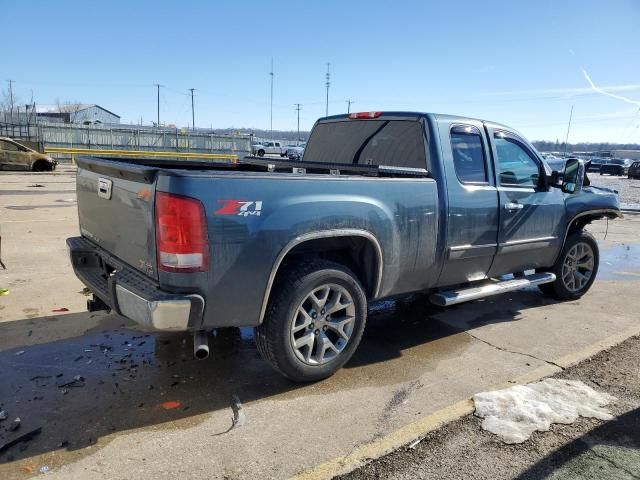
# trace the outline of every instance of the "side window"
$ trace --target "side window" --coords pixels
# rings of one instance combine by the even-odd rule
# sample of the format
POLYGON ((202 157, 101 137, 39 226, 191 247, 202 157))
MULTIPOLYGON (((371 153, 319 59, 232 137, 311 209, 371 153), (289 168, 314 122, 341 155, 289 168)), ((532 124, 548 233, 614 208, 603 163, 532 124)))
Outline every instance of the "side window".
POLYGON ((495 141, 497 156, 497 165, 499 181, 500 185, 508 186, 527 187, 534 187, 538 186, 540 177, 540 170, 538 162, 532 158, 528 152, 516 141, 496 134, 495 141))
POLYGON ((461 183, 484 184, 488 183, 485 158, 482 139, 480 131, 476 128, 472 126, 454 126, 451 130, 451 145, 452 149, 454 166, 457 176, 461 183))
POLYGON ((0 148, 1 150, 10 151, 19 151, 19 150, 18 146, 12 143, 5 141, 0 141, 0 148))

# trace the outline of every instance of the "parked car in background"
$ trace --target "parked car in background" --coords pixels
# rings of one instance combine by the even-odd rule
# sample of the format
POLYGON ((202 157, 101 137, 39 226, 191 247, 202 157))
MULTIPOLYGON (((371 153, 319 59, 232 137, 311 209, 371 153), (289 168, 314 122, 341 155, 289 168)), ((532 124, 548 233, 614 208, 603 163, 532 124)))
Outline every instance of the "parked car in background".
POLYGON ((631 165, 628 170, 627 174, 629 179, 640 179, 640 161, 636 161, 631 164, 631 165))
POLYGON ((282 157, 286 156, 287 148, 282 142, 276 141, 270 141, 252 145, 252 154, 261 157, 267 154, 276 154, 282 157))
POLYGON ((591 158, 591 162, 589 167, 588 168, 588 172, 592 172, 597 173, 595 172, 600 172, 600 169, 603 163, 607 160, 599 157, 591 158))
POLYGON ((601 165, 600 170, 601 175, 607 174, 614 175, 620 175, 620 176, 628 174, 629 167, 631 166, 632 161, 629 159, 610 159, 605 163, 601 165))
POLYGON ((67 239, 73 270, 94 295, 88 302, 89 311, 110 309, 150 329, 193 332, 195 358, 208 357, 208 330, 221 327, 254 327, 258 351, 278 372, 295 381, 315 381, 329 376, 345 364, 357 348, 367 321, 367 302, 419 291, 428 292, 434 305, 447 306, 535 285, 558 300, 576 300, 587 292, 597 276, 599 257, 597 241, 583 228, 593 220, 621 216, 615 191, 586 185, 585 166, 580 160, 567 160, 563 174, 552 170, 523 136, 503 125, 459 116, 398 112, 362 112, 319 119, 313 128, 302 161, 246 158, 234 164, 156 160, 78 157, 77 186, 80 236, 67 239))
POLYGON ((287 148, 286 156, 290 159, 297 160, 302 158, 305 150, 306 143, 302 143, 298 145, 292 145, 287 148))
POLYGON ((543 157, 549 166, 554 170, 561 172, 564 170, 565 163, 568 159, 573 157, 565 158, 560 157, 550 154, 542 154, 543 157))
POLYGON ((48 155, 36 151, 12 139, 5 137, 0 137, 0 170, 24 170, 41 172, 54 170, 58 162, 48 155))

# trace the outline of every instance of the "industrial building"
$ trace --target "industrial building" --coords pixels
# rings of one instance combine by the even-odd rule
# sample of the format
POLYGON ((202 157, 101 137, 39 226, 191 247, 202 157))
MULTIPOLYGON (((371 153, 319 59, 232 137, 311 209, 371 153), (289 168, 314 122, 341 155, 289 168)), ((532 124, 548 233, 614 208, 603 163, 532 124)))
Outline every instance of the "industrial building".
POLYGON ((96 104, 65 104, 63 105, 36 105, 36 114, 39 119, 48 122, 55 122, 79 124, 120 124, 120 116, 96 104))

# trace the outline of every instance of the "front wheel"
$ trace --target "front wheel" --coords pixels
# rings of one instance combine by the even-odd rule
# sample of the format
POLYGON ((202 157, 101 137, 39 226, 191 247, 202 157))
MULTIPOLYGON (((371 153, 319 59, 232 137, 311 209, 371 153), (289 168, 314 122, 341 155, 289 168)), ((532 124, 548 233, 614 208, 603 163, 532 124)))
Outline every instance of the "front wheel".
POLYGON ((540 290, 558 300, 574 300, 579 298, 588 291, 596 278, 599 262, 599 250, 596 240, 589 232, 579 231, 572 234, 567 238, 564 248, 555 265, 549 270, 556 275, 556 280, 551 283, 540 285, 540 290))
POLYGON ((265 151, 263 149, 259 149, 261 150, 258 150, 257 154, 259 157, 263 157, 265 155, 265 151))
POLYGON ((355 275, 347 268, 337 263, 321 260, 317 260, 296 266, 283 273, 273 290, 273 294, 263 324, 256 328, 255 337, 259 353, 275 369, 289 379, 300 382, 317 381, 332 375, 350 359, 360 342, 366 321, 367 307, 365 292, 355 275))

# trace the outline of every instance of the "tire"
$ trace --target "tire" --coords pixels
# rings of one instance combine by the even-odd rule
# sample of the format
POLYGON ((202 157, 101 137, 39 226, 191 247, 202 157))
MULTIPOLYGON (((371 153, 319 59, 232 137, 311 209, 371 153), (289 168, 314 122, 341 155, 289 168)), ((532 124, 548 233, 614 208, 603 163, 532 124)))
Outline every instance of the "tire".
POLYGON ((549 271, 556 275, 556 280, 551 283, 539 285, 539 289, 544 293, 558 300, 575 300, 581 297, 589 290, 597 275, 599 263, 599 249, 596 240, 590 233, 581 230, 573 233, 567 238, 565 245, 555 265, 549 271), (587 261, 590 254, 591 262, 587 261))
POLYGON ((298 382, 313 382, 329 377, 342 367, 352 356, 361 340, 367 317, 367 302, 364 290, 358 279, 348 268, 333 262, 322 260, 315 260, 294 266, 283 273, 274 288, 263 323, 255 329, 255 338, 259 353, 277 371, 289 379, 298 382), (330 318, 331 302, 340 304, 334 312, 342 321, 330 318), (328 348, 327 338, 334 348, 328 348), (352 317, 351 323, 343 323, 352 317), (315 304, 310 298, 315 295, 315 304), (322 313, 327 305, 327 314, 322 313), (299 346, 293 344, 297 341, 299 346))
POLYGON ((265 151, 263 149, 259 149, 261 150, 258 150, 257 154, 259 157, 263 157, 265 155, 265 151))

